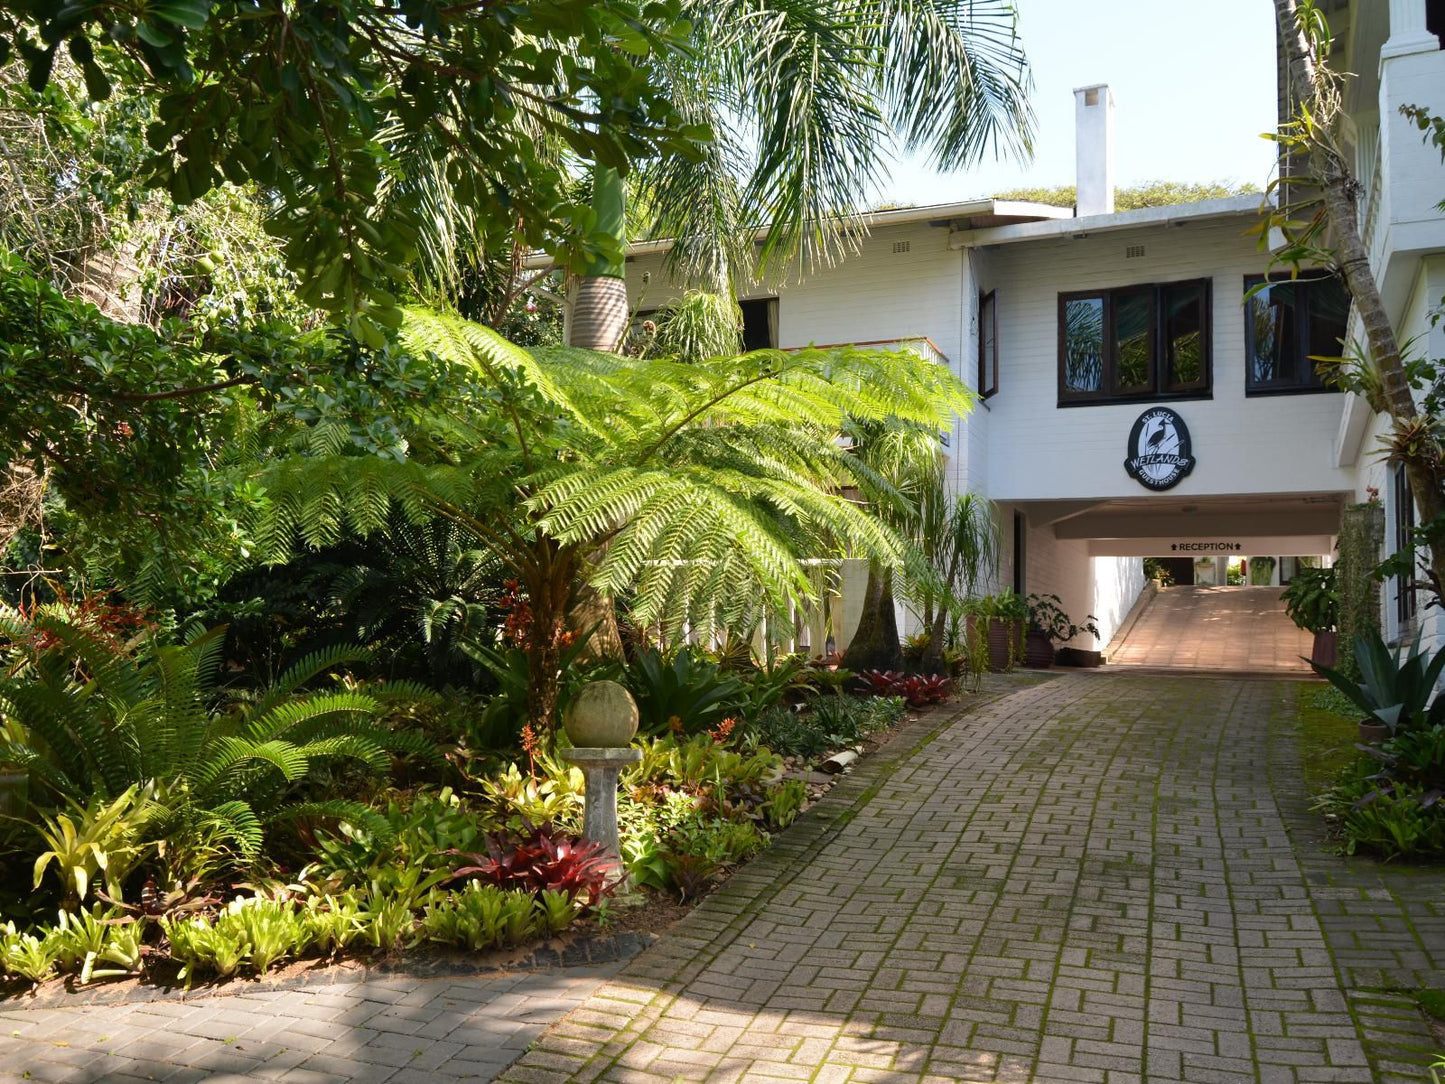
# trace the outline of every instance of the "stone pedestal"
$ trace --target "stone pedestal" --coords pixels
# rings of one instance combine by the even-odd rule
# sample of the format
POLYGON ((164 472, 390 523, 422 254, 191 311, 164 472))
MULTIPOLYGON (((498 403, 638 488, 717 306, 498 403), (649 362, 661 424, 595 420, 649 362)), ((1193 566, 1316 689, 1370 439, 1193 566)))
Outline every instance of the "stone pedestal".
POLYGON ((562 759, 582 769, 585 781, 584 804, 584 838, 601 845, 614 857, 620 857, 617 812, 617 795, 620 770, 624 767, 641 761, 642 750, 630 747, 575 747, 561 751, 562 759))

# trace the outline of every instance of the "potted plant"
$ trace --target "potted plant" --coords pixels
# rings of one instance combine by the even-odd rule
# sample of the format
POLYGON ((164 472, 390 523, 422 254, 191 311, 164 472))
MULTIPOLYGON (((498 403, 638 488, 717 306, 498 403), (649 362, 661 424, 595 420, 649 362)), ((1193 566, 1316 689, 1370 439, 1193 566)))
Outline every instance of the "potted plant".
POLYGON ((1336 585, 1336 572, 1334 568, 1300 568, 1280 596, 1284 602, 1287 614, 1298 627, 1314 634, 1310 661, 1317 666, 1333 667, 1337 660, 1337 635, 1335 629, 1338 617, 1339 601, 1336 585))
POLYGON ((1363 679, 1358 684, 1338 670, 1311 662, 1312 667, 1366 714, 1359 724, 1360 740, 1368 744, 1377 744, 1402 732, 1429 728, 1445 723, 1445 696, 1435 697, 1434 691, 1445 664, 1445 650, 1432 656, 1420 650, 1420 639, 1418 634, 1406 654, 1386 645, 1378 632, 1355 638, 1355 654, 1363 679))
POLYGON ((1062 609, 1060 597, 1055 594, 1031 594, 1027 599, 1028 627, 1024 657, 1024 665, 1034 668, 1049 668, 1054 664, 1056 643, 1065 643, 1082 632, 1088 632, 1097 638, 1099 634, 1094 615, 1088 615, 1082 625, 1075 624, 1062 609))
POLYGON ((1025 624, 1028 614, 1026 601, 1008 588, 999 593, 982 600, 986 621, 990 671, 1001 672, 1011 669, 1017 659, 1021 657, 1025 624))

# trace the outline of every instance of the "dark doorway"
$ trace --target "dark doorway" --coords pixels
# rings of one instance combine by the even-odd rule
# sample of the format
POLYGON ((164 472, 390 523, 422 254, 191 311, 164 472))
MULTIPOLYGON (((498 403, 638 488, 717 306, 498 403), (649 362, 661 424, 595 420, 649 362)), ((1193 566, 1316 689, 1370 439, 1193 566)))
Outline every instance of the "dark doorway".
POLYGON ((777 339, 777 307, 778 303, 776 297, 739 301, 743 321, 743 347, 745 351, 775 348, 778 344, 777 339))
POLYGON ((1192 559, 1187 557, 1160 557, 1153 559, 1156 563, 1168 572, 1172 580, 1173 585, 1182 586, 1189 586, 1194 584, 1194 563, 1192 559))

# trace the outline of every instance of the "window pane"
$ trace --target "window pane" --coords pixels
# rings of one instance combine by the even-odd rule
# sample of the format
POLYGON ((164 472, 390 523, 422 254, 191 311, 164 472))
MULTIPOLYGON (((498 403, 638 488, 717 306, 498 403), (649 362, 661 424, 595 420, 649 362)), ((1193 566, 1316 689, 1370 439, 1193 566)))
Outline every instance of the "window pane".
MULTIPOLYGON (((1349 311, 1349 296, 1340 281, 1333 277, 1310 281, 1306 292, 1308 348, 1307 356, 1335 357, 1340 355, 1349 311)), ((1315 370, 1315 364, 1306 360, 1301 360, 1301 377, 1313 386, 1322 383, 1315 370)))
POLYGON ((1204 373, 1204 291, 1201 284, 1193 283, 1169 287, 1164 293, 1166 309, 1165 339, 1167 352, 1168 382, 1171 387, 1192 387, 1202 385, 1204 373))
POLYGON ((997 392, 997 376, 995 294, 990 292, 980 299, 979 316, 979 363, 978 386, 979 393, 986 397, 997 392))
POLYGON ((1152 388, 1154 332, 1152 290, 1137 290, 1115 292, 1113 305, 1116 358, 1115 382, 1117 392, 1146 391, 1152 388))
POLYGON ((1065 334, 1064 387, 1067 392, 1097 392, 1103 388, 1104 329, 1104 302, 1102 297, 1067 300, 1064 308, 1065 334))
POLYGON ((1252 297, 1249 302, 1248 380, 1251 385, 1267 385, 1291 381, 1294 376, 1294 358, 1297 350, 1295 312, 1296 283, 1288 282, 1272 284, 1252 297))

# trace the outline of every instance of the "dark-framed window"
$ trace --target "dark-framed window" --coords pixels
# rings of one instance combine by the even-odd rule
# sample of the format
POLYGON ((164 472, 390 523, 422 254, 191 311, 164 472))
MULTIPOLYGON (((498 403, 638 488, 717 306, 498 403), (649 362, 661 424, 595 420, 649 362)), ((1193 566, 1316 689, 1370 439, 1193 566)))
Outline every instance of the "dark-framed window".
MULTIPOLYGON (((1412 534, 1415 523, 1415 510, 1413 494, 1409 483, 1407 471, 1402 467, 1394 467, 1391 472, 1391 499, 1394 521, 1393 540, 1395 553, 1408 550, 1412 544, 1412 534)), ((1403 637, 1411 626, 1417 611, 1416 586, 1413 575, 1406 574, 1395 577, 1392 581, 1394 587, 1397 627, 1399 634, 1403 637)))
POLYGON ((1250 276, 1245 279, 1246 293, 1265 284, 1245 302, 1246 395, 1333 391, 1322 379, 1319 365, 1310 359, 1340 355, 1350 307, 1349 295, 1337 276, 1325 274, 1296 277, 1280 276, 1250 276))
POLYGON ((977 389, 981 398, 986 399, 998 392, 998 327, 996 290, 980 294, 978 310, 978 339, 979 345, 977 389))
POLYGON ((1208 397, 1211 391, 1211 284, 1208 278, 1059 294, 1058 396, 1060 406, 1208 397))

